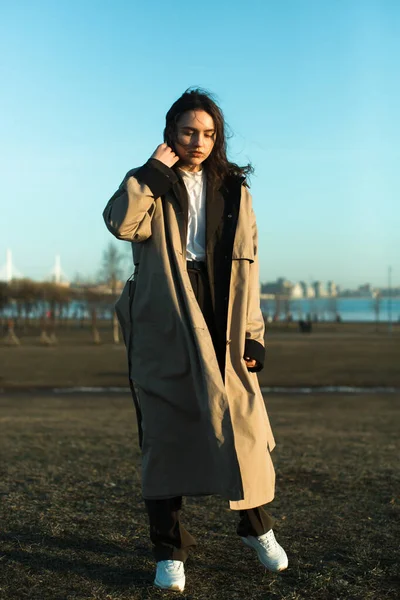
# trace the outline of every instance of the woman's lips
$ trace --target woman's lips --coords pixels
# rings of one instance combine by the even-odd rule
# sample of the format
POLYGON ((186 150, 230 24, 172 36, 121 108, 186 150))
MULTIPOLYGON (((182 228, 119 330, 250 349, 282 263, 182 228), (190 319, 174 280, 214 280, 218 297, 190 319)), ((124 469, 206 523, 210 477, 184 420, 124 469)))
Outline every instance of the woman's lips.
POLYGON ((203 156, 203 153, 194 151, 189 153, 190 155, 195 157, 199 157, 203 156))

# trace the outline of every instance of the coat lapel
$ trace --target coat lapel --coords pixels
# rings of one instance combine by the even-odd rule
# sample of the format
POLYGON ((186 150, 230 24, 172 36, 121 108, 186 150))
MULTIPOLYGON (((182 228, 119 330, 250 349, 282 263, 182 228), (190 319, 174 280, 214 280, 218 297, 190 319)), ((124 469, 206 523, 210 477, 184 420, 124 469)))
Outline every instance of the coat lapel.
POLYGON ((217 355, 221 373, 224 379, 226 343, 226 331, 229 301, 229 296, 233 246, 239 215, 242 179, 235 177, 228 177, 220 189, 216 191, 208 190, 207 207, 207 265, 217 331, 217 355))
POLYGON ((181 175, 178 169, 175 170, 179 181, 173 184, 173 191, 178 201, 184 215, 187 221, 188 209, 188 196, 185 184, 181 175))
POLYGON ((185 249, 187 242, 188 216, 189 203, 187 191, 184 182, 180 173, 178 169, 176 169, 176 173, 178 177, 178 181, 174 184, 172 190, 175 197, 181 210, 182 219, 181 222, 183 226, 180 226, 180 231, 182 248, 185 249))
MULTIPOLYGON (((220 189, 216 189, 207 181, 206 202, 206 250, 207 254, 213 254, 216 241, 216 235, 218 231, 223 225, 225 201, 224 195, 220 189)), ((184 230, 181 231, 182 241, 182 248, 186 247, 186 242, 188 219, 188 196, 186 188, 181 175, 178 169, 175 170, 178 176, 178 180, 173 186, 173 193, 177 200, 182 212, 185 225, 184 230)))
POLYGON ((208 183, 207 187, 206 204, 206 248, 207 254, 212 254, 214 249, 216 232, 223 223, 225 201, 221 190, 216 190, 208 183))

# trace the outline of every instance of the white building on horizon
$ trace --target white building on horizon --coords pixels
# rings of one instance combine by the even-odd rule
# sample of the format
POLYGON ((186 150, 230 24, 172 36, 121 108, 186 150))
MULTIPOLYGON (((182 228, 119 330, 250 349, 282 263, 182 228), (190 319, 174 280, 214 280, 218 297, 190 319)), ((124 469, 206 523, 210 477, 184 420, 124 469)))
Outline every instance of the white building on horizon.
POLYGON ((314 289, 315 294, 315 298, 320 298, 327 297, 327 293, 322 282, 320 281, 314 281, 312 285, 314 289))
POLYGON ((327 284, 327 290, 328 296, 332 297, 336 297, 337 296, 339 292, 338 287, 334 281, 328 281, 327 284))
POLYGON ((310 285, 303 281, 300 281, 299 283, 302 289, 303 293, 303 298, 314 298, 315 296, 315 292, 314 288, 310 285))
POLYGON ((304 298, 304 291, 301 282, 296 282, 292 287, 290 291, 290 297, 293 299, 300 299, 304 298))

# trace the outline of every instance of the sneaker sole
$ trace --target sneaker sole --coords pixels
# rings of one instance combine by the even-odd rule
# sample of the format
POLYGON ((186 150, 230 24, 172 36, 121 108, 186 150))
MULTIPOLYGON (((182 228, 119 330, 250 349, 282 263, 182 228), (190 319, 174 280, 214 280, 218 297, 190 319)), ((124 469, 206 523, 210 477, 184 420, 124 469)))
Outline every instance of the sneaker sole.
POLYGON ((243 541, 245 545, 246 545, 250 548, 255 551, 257 555, 260 562, 264 567, 272 572, 280 572, 288 568, 288 561, 287 559, 286 563, 278 567, 272 567, 265 564, 261 558, 259 553, 257 549, 252 546, 246 539, 247 538, 242 538, 243 541))
POLYGON ((155 579, 154 584, 154 585, 160 589, 174 591, 179 592, 183 592, 184 590, 185 584, 181 585, 178 583, 170 585, 172 586, 167 586, 160 583, 156 580, 155 579))

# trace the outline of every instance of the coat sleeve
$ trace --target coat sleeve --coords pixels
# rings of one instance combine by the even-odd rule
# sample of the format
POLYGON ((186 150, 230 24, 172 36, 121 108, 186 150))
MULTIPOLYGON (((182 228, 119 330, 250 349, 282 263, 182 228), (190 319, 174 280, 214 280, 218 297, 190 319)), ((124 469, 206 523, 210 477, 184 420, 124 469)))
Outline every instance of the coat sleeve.
POLYGON ((156 159, 150 159, 146 164, 139 168, 128 172, 119 188, 109 201, 103 212, 103 217, 107 227, 113 235, 119 239, 134 242, 143 242, 151 236, 151 224, 156 205, 155 200, 165 194, 177 180, 177 176, 174 171, 156 159))
POLYGON ((245 348, 245 352, 244 356, 257 360, 257 365, 253 368, 248 369, 252 372, 257 372, 263 370, 265 359, 265 347, 264 342, 265 324, 260 305, 260 292, 259 271, 258 248, 258 236, 255 215, 251 207, 251 222, 253 239, 254 255, 254 261, 250 265, 250 269, 248 295, 247 320, 245 348))

